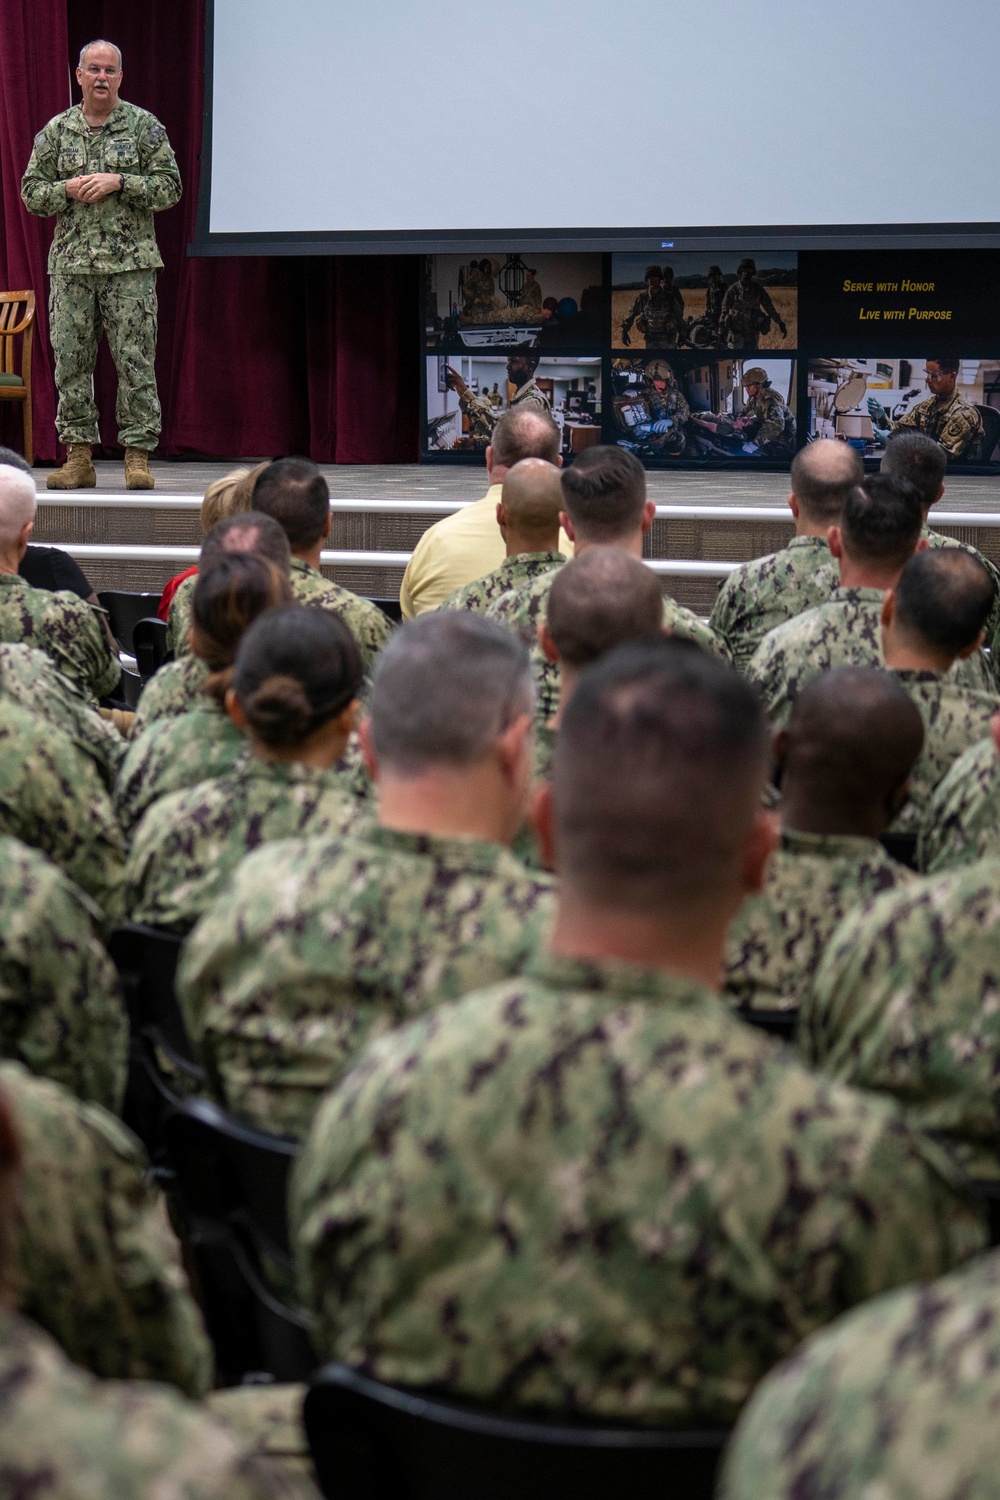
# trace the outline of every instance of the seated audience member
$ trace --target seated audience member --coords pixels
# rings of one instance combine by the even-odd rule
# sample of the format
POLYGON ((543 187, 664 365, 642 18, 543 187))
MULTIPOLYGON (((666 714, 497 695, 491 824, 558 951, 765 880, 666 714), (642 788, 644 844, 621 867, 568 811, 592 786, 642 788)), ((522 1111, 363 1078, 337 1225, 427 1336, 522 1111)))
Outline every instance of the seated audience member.
MULTIPOLYGON (((912 431, 898 431, 890 434, 881 463, 881 470, 905 478, 915 486, 919 494, 924 520, 921 535, 930 548, 958 549, 978 559, 990 574, 995 589, 994 602, 986 627, 986 643, 992 645, 1000 627, 1000 572, 994 564, 972 545, 934 531, 928 524, 930 509, 944 497, 948 455, 942 446, 924 433, 912 431)), ((982 668, 984 673, 983 686, 991 686, 995 672, 983 658, 976 658, 974 664, 982 668)))
POLYGON ((93 699, 112 693, 120 680, 121 668, 104 625, 102 612, 79 598, 75 593, 33 587, 18 573, 34 524, 37 497, 33 478, 9 466, 0 466, 0 641, 29 645, 45 652, 60 670, 93 699))
MULTIPOLYGON (((14 1496, 114 1497, 118 1500, 175 1496, 194 1500, 317 1500, 312 1485, 254 1453, 252 1446, 178 1392, 147 1381, 104 1381, 72 1364, 55 1342, 33 1322, 16 1312, 17 1216, 22 1156, 14 1120, 18 1110, 0 1096, 0 1369, 0 1445, 5 1493, 14 1496)), ((130 1255, 121 1268, 125 1278, 137 1267, 130 1255)), ((24 1152, 26 1170, 31 1170, 33 1153, 30 1144, 24 1152)))
POLYGON ((766 634, 778 625, 828 600, 838 581, 827 539, 829 527, 839 525, 846 494, 864 479, 864 466, 858 453, 847 442, 819 439, 798 452, 792 461, 789 505, 796 525, 793 540, 779 552, 749 561, 728 575, 720 587, 710 615, 710 625, 725 641, 737 668, 743 672, 766 634))
POLYGON ((118 1111, 124 1094, 127 1056, 127 1025, 114 967, 97 936, 104 915, 77 886, 35 849, 8 835, 0 837, 0 1056, 21 1061, 32 1072, 55 1080, 81 1098, 118 1111))
POLYGON ((902 1289, 859 1307, 807 1341, 761 1383, 741 1420, 726 1457, 718 1500, 815 1500, 854 1497, 882 1500, 986 1500, 995 1494, 1000 1451, 996 1412, 1000 1394, 1000 1252, 994 1252, 939 1280, 902 1289))
MULTIPOLYGON (((200 516, 202 532, 207 536, 220 520, 249 511, 252 506, 252 496, 257 477, 268 466, 266 461, 251 468, 238 468, 210 483, 204 494, 200 516)), ((183 640, 183 650, 187 649, 186 636, 190 626, 191 602, 198 569, 197 563, 169 580, 163 590, 157 612, 158 617, 167 622, 167 647, 175 652, 183 640)))
POLYGON ((931 875, 986 859, 1000 858, 1000 717, 999 713, 991 717, 988 736, 968 749, 954 764, 932 794, 921 824, 918 849, 918 867, 931 875))
POLYGON ((347 626, 329 611, 293 605, 270 611, 249 628, 237 651, 233 679, 224 699, 228 715, 249 738, 249 756, 228 773, 158 800, 147 810, 136 831, 126 871, 126 907, 133 920, 185 933, 226 884, 241 859, 263 843, 299 836, 316 837, 343 831, 357 818, 359 806, 335 771, 353 727, 364 673, 359 649, 347 626))
POLYGON ((151 1182, 148 1161, 139 1142, 112 1113, 92 1103, 86 1105, 55 1083, 32 1076, 16 1063, 0 1062, 0 1089, 13 1113, 25 1168, 16 1219, 17 1308, 51 1334, 73 1361, 100 1376, 168 1381, 195 1398, 206 1394, 212 1379, 212 1350, 182 1266, 180 1248, 168 1221, 163 1195, 151 1182))
MULTIPOLYGON (((639 460, 619 447, 601 446, 585 450, 562 476, 563 525, 578 557, 595 544, 619 547, 641 559, 644 539, 655 519, 655 504, 646 497, 646 474, 639 460)), ((538 625, 545 615, 549 591, 556 573, 552 571, 501 596, 488 606, 487 615, 507 625, 533 649, 532 660, 538 694, 538 722, 547 723, 557 708, 558 674, 554 665, 542 654, 537 638, 538 625)), ((665 595, 663 602, 663 630, 691 640, 726 658, 726 646, 695 615, 665 595)))
POLYGON ((718 994, 726 929, 747 892, 759 888, 774 834, 760 803, 770 758, 766 727, 753 691, 735 672, 685 642, 659 640, 616 650, 583 675, 561 721, 552 795, 539 812, 558 850, 561 888, 549 946, 522 975, 443 1007, 370 1045, 321 1107, 292 1177, 291 1220, 318 1352, 389 1381, 510 1408, 620 1422, 690 1426, 730 1422, 762 1375, 814 1330, 863 1297, 955 1264, 983 1243, 984 1229, 946 1155, 909 1125, 891 1104, 818 1079, 771 1039, 727 1013, 718 994))
POLYGON ((441 607, 447 609, 464 609, 481 612, 499 595, 560 567, 566 559, 558 549, 562 495, 558 468, 543 459, 530 458, 519 461, 507 472, 496 509, 496 520, 506 548, 506 559, 497 569, 466 585, 448 598, 441 607))
POLYGON ((775 736, 774 756, 781 781, 781 843, 770 860, 763 888, 745 902, 733 922, 726 941, 725 991, 744 1009, 795 1009, 811 982, 824 947, 842 915, 875 895, 913 878, 910 872, 889 857, 878 840, 907 796, 908 780, 925 736, 918 710, 890 673, 871 668, 840 668, 808 681, 793 704, 787 728, 775 736))
POLYGON ((828 528, 829 547, 839 565, 840 583, 827 601, 769 630, 747 668, 748 677, 762 690, 770 718, 779 726, 786 724, 792 703, 806 681, 824 671, 841 666, 881 666, 881 610, 885 592, 895 585, 908 559, 925 544, 920 541, 921 511, 916 489, 905 480, 881 473, 871 475, 847 494, 840 525, 828 528))
POLYGON ((885 663, 919 708, 925 727, 924 748, 911 776, 909 797, 892 827, 897 831, 918 827, 933 791, 956 760, 988 733, 990 720, 1000 707, 995 691, 985 692, 966 687, 950 674, 955 663, 979 653, 985 623, 992 606, 995 591, 990 574, 975 556, 957 547, 920 552, 908 561, 895 587, 887 591, 882 606, 882 650, 885 663))
POLYGON ((118 921, 123 913, 125 845, 109 796, 92 761, 80 752, 70 738, 40 714, 31 713, 0 692, 0 834, 7 834, 40 851, 95 901, 108 921, 118 921))
POLYGON ((93 765, 106 789, 111 790, 127 746, 119 731, 94 708, 92 699, 60 671, 44 652, 19 644, 0 644, 0 695, 52 724, 70 739, 74 745, 93 765))
POLYGON ((299 840, 270 845, 247 858, 188 939, 178 977, 178 994, 213 1088, 224 1106, 266 1128, 294 1135, 304 1134, 322 1092, 337 1080, 369 1038, 471 988, 519 972, 544 935, 551 915, 551 878, 528 872, 506 849, 521 823, 530 780, 533 697, 527 653, 506 631, 471 612, 424 615, 396 634, 379 660, 362 737, 376 782, 379 821, 356 837, 299 840))
POLYGON ((505 543, 497 521, 497 509, 501 502, 501 487, 508 471, 525 458, 536 458, 561 468, 560 431, 548 412, 534 406, 504 413, 497 421, 485 453, 488 486, 487 495, 428 527, 417 543, 403 577, 399 598, 404 620, 440 607, 459 589, 501 567, 505 559, 505 543))
POLYGON ((919 879, 847 915, 832 936, 802 1008, 799 1044, 812 1065, 825 1074, 864 1089, 896 1095, 916 1122, 954 1143, 963 1162, 974 1175, 1000 1176, 1000 1101, 995 1083, 1000 1066, 1000 1010, 993 998, 1000 990, 1000 945, 997 941, 997 913, 1000 908, 1000 861, 986 860, 943 875, 919 879))
MULTIPOLYGON (((29 543, 18 569, 19 574, 31 587, 46 589, 53 592, 68 591, 96 607, 100 606, 95 590, 78 563, 66 552, 59 548, 29 543)), ((31 469, 23 457, 8 447, 0 446, 0 466, 12 467, 33 478, 31 469)))
MULTIPOLYGON (((199 576, 204 575, 220 560, 235 554, 252 554, 272 561, 285 578, 290 578, 291 553, 286 535, 277 522, 261 513, 249 512, 221 518, 205 537, 199 560, 199 576)), ((157 720, 187 712, 202 705, 202 689, 209 670, 205 662, 196 653, 186 655, 161 667, 143 690, 132 730, 132 740, 136 739, 157 720)), ((189 609, 187 629, 190 636, 191 614, 189 609)))
POLYGON ((276 564, 254 553, 237 553, 223 557, 200 573, 194 595, 192 637, 194 656, 208 668, 195 708, 153 723, 131 744, 115 787, 115 807, 124 832, 129 835, 155 800, 231 770, 247 751, 246 733, 224 712, 224 698, 231 684, 237 647, 249 626, 267 610, 289 602, 289 581, 276 564))

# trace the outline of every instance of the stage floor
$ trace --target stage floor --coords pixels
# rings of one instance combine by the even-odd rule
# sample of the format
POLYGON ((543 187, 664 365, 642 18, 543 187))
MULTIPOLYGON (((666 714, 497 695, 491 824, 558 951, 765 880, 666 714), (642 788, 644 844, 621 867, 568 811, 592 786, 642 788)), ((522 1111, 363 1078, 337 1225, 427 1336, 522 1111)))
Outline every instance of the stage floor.
MULTIPOLYGON (((333 499, 476 499, 485 490, 485 470, 476 466, 412 465, 323 465, 333 499)), ((661 504, 777 506, 786 500, 789 490, 788 475, 745 472, 648 472, 649 497, 661 504)), ((185 461, 153 460, 151 464, 158 494, 201 495, 210 482, 239 466, 233 461, 185 461)), ((954 510, 1000 510, 1000 477, 955 475, 949 478, 944 506, 954 510)), ((96 464, 99 492, 125 494, 123 464, 99 460, 96 464)), ((48 469, 34 470, 39 490, 44 490, 48 469)), ((144 492, 128 492, 139 506, 144 492)), ((68 502, 74 492, 66 492, 68 502)))

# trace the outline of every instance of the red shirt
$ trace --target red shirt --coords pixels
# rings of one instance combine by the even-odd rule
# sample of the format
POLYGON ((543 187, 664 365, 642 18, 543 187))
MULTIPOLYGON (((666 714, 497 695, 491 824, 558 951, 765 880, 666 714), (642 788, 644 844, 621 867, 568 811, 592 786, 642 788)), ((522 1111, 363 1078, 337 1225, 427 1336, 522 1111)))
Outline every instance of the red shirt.
POLYGON ((180 574, 169 580, 163 590, 157 610, 157 616, 166 623, 168 619, 170 606, 179 584, 188 578, 197 574, 198 570, 197 566, 193 565, 180 574))

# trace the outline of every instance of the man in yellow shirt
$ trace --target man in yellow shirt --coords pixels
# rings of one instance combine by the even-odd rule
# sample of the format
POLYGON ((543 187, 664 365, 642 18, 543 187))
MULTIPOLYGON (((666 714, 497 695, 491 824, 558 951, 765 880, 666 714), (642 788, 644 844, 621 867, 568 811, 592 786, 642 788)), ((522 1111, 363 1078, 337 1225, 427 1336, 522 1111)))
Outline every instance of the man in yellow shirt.
MULTIPOLYGON (((404 575, 400 592, 401 609, 405 620, 438 607, 456 590, 499 567, 506 557, 506 547, 495 516, 504 477, 514 464, 527 457, 537 457, 561 467, 559 428, 550 415, 537 406, 506 412, 498 420, 485 455, 489 489, 483 498, 431 525, 418 542, 404 575)), ((561 550, 569 552, 569 543, 561 535, 561 550)))

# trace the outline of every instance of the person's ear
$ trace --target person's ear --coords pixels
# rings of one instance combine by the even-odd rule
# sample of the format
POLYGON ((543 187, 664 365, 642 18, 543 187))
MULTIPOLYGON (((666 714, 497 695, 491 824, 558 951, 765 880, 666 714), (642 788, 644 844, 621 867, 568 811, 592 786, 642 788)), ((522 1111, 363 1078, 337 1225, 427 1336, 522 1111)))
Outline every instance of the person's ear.
POLYGON ((237 697, 233 687, 229 687, 226 691, 224 699, 225 710, 232 723, 242 730, 248 730, 248 721, 243 708, 237 697))
POLYGON ((1000 754, 1000 711, 992 716, 989 722, 989 732, 999 756, 1000 754))
POLYGON ((496 510, 496 521, 503 537, 506 541, 506 520, 504 507, 502 501, 497 501, 496 510))
POLYGON ((559 657, 558 652, 547 625, 544 619, 538 622, 536 629, 537 638, 540 649, 547 660, 555 666, 559 666, 559 657))
POLYGON ((841 526, 832 526, 827 529, 827 540, 829 549, 834 558, 840 560, 843 555, 842 536, 841 526))
POLYGON ((798 520, 800 513, 800 506, 796 496, 793 491, 788 497, 788 504, 794 519, 798 520))
POLYGON ((655 519, 656 509, 654 500, 646 500, 644 507, 641 531, 646 534, 650 531, 655 519))
POLYGON ((356 727, 361 707, 359 699, 354 699, 332 720, 339 732, 348 739, 356 727))
POLYGON ((576 539, 575 533, 571 519, 566 511, 559 511, 559 524, 570 542, 575 545, 576 539))
POLYGON ((762 808, 756 811, 747 838, 744 850, 742 878, 743 892, 748 895, 760 891, 765 882, 769 860, 780 839, 780 820, 776 813, 762 808))
POLYGON ((362 757, 365 766, 372 781, 377 783, 379 775, 379 763, 375 752, 371 730, 371 722, 370 717, 366 716, 361 721, 357 729, 362 757))
POLYGON ((880 621, 882 629, 891 629, 894 621, 896 611, 895 588, 888 588, 884 595, 880 613, 880 621))
POLYGON ((554 801, 551 783, 546 781, 539 784, 533 792, 529 816, 529 821, 535 835, 543 865, 548 870, 553 871, 557 869, 555 841, 554 801))
POLYGON ((332 524, 332 511, 328 509, 323 529, 321 535, 321 539, 325 539, 329 536, 332 524))
POLYGON ((494 451, 492 445, 488 445, 485 450, 485 461, 488 477, 492 474, 494 459, 493 455, 494 451))
POLYGON ((962 660, 968 659, 983 646, 986 638, 986 634, 985 630, 981 630, 973 643, 972 643, 958 652, 957 659, 962 660))
POLYGON ((523 766, 526 756, 530 761, 531 749, 530 738, 534 728, 534 717, 529 714, 522 714, 513 719, 502 732, 497 741, 497 754, 503 777, 510 783, 516 782, 523 766))
POLYGON ((943 479, 939 486, 938 492, 932 504, 935 504, 943 498, 945 491, 945 484, 943 479))
POLYGON ((555 466, 559 469, 563 468, 564 461, 563 456, 560 452, 556 457, 555 466))
POLYGON ((34 529, 35 524, 34 517, 30 521, 26 522, 19 532, 18 539, 19 546, 26 548, 34 529))
POLYGON ((914 551, 914 555, 929 549, 930 543, 928 539, 921 537, 916 544, 914 551))

